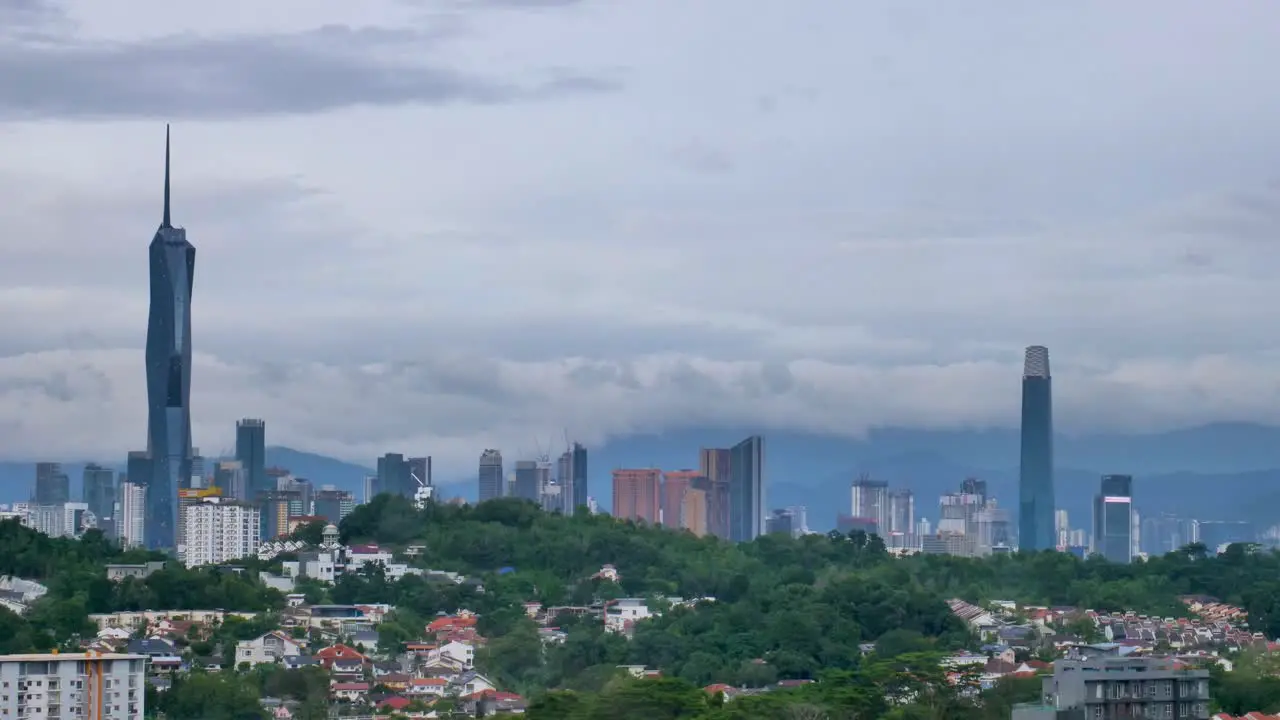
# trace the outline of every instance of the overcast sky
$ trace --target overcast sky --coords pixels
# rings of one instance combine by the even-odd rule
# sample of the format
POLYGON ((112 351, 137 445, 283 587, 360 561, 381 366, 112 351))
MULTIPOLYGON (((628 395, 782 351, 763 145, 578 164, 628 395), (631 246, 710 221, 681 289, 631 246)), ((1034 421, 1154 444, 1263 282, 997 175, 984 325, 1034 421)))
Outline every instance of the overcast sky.
POLYGON ((1023 346, 1051 347, 1058 425, 1066 431, 1159 429, 1218 420, 1280 421, 1280 281, 1280 96, 1266 79, 1280 61, 1280 3, 1126 2, 835 2, 824 0, 222 0, 217 2, 0 0, 0 456, 111 459, 145 446, 144 343, 148 296, 146 247, 160 219, 164 123, 174 123, 173 214, 198 250, 193 307, 195 443, 209 455, 231 447, 236 417, 265 417, 270 442, 366 462, 382 452, 434 453, 444 474, 467 471, 484 447, 533 450, 534 439, 569 433, 592 444, 627 432, 721 425, 858 433, 871 426, 1014 426, 1023 346))

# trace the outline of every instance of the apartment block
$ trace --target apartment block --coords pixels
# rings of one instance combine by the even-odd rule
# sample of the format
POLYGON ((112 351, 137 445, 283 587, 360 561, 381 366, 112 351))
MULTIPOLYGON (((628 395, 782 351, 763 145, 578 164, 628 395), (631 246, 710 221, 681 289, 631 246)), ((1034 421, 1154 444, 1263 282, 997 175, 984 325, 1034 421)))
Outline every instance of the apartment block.
POLYGON ((62 654, 25 654, 0 656, 0 718, 18 717, 108 720, 124 720, 144 717, 146 656, 126 654, 66 653, 62 654))

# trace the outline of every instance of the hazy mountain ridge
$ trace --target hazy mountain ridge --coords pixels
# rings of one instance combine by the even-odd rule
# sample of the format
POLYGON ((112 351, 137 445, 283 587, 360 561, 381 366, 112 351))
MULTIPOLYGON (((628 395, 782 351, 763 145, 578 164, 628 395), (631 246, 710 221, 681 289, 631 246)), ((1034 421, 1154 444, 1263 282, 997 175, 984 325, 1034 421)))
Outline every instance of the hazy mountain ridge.
MULTIPOLYGON (((1059 506, 1068 510, 1075 527, 1087 527, 1090 503, 1102 473, 1122 473, 1135 475, 1135 504, 1143 514, 1170 512, 1206 519, 1245 519, 1269 523, 1280 496, 1280 428, 1240 423, 1208 425, 1149 435, 1104 434, 1056 437, 1056 490, 1059 506)), ((786 432, 766 433, 767 506, 806 505, 811 527, 826 530, 849 505, 849 483, 860 471, 915 491, 917 516, 936 517, 938 495, 955 488, 965 476, 987 479, 991 491, 1003 505, 1016 510, 1019 433, 1011 429, 960 431, 881 429, 859 438, 786 432)), ((609 471, 618 467, 696 468, 699 447, 728 446, 751 433, 747 430, 707 429, 620 438, 590 451, 590 493, 607 510, 611 502, 609 471)), ((362 496, 362 479, 372 471, 369 467, 283 447, 269 447, 268 464, 286 468, 318 485, 330 484, 362 496)), ((34 462, 0 462, 0 502, 27 500, 34 480, 34 462)), ((473 478, 436 477, 443 496, 476 497, 473 478)), ((63 464, 71 479, 73 497, 78 497, 83 462, 63 464)))

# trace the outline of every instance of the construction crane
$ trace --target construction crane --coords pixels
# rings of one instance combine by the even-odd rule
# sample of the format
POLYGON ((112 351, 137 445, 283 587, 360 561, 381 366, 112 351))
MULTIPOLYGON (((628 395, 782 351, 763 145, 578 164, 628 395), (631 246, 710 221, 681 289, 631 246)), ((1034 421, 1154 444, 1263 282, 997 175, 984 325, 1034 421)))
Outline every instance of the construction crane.
POLYGON ((409 472, 410 476, 418 485, 413 498, 414 505, 416 509, 421 510, 425 508, 428 502, 433 496, 433 487, 425 482, 420 478, 411 470, 409 472))

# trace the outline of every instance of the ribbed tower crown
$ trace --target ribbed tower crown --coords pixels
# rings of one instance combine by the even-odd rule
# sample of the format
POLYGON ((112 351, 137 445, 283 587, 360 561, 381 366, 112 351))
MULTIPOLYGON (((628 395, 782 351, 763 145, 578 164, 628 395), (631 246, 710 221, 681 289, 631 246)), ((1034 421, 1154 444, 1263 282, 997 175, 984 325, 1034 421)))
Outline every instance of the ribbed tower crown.
POLYGON ((1024 366, 1024 378, 1051 378, 1048 349, 1043 346, 1031 346, 1026 348, 1024 366))

